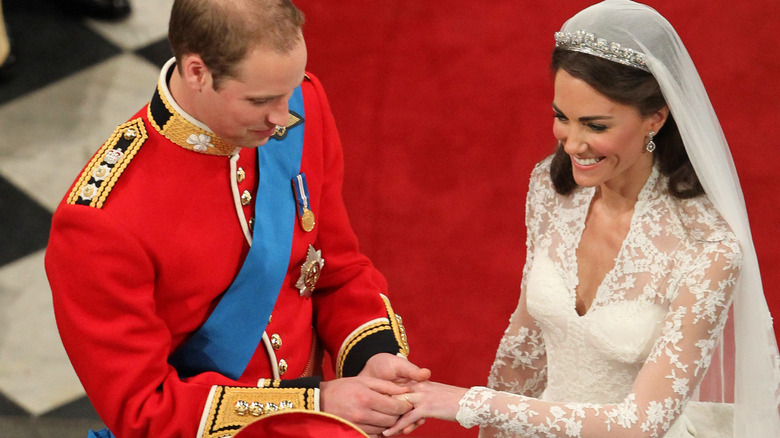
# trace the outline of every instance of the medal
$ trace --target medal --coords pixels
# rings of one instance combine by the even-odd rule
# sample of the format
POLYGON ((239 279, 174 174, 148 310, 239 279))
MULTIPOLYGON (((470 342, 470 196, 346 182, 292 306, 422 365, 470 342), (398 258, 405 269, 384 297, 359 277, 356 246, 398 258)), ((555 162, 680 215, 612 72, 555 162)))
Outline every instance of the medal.
POLYGON ((302 173, 293 178, 292 183, 296 199, 297 207, 297 211, 299 218, 299 222, 302 229, 307 232, 311 232, 314 228, 316 224, 315 214, 309 209, 309 194, 305 174, 302 173))
POLYGON ((301 226, 304 230, 304 231, 309 232, 313 230, 315 223, 315 216, 308 208, 304 207, 304 211, 302 216, 300 220, 301 226))

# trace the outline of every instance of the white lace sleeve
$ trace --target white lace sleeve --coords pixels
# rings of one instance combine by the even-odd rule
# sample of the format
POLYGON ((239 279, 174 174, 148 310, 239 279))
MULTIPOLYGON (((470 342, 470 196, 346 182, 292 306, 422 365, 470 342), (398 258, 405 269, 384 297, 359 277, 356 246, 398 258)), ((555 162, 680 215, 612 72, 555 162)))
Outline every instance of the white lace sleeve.
MULTIPOLYGON (((598 437, 662 437, 680 414, 685 404, 703 377, 726 320, 733 290, 741 264, 740 252, 733 239, 719 242, 703 242, 696 251, 687 250, 677 255, 680 263, 687 267, 672 283, 666 292, 671 301, 664 322, 665 326, 635 381, 631 393, 618 403, 610 404, 558 403, 544 401, 521 394, 517 387, 506 390, 477 387, 470 389, 460 402, 457 419, 464 427, 483 426, 482 436, 563 437, 593 438, 598 437)), ((541 348, 533 333, 520 326, 517 332, 506 334, 499 356, 501 363, 491 376, 494 386, 503 387, 506 379, 501 372, 510 363, 523 369, 534 363, 536 348, 541 348)))
POLYGON ((521 295, 518 305, 511 318, 497 349, 497 353, 488 378, 488 386, 493 389, 531 396, 538 396, 544 388, 546 373, 546 360, 545 349, 541 331, 534 320, 527 312, 525 304, 525 294, 527 271, 532 264, 536 238, 541 234, 541 230, 548 219, 544 207, 548 191, 542 189, 541 179, 548 177, 545 169, 549 166, 548 161, 542 161, 534 170, 531 176, 529 189, 526 201, 526 227, 527 231, 526 248, 526 261, 521 288, 521 295))
POLYGON ((525 309, 524 301, 521 297, 521 301, 512 317, 510 323, 499 344, 496 356, 488 380, 488 386, 493 389, 532 396, 538 396, 544 388, 546 373, 546 355, 541 330, 534 324, 532 319, 525 309))

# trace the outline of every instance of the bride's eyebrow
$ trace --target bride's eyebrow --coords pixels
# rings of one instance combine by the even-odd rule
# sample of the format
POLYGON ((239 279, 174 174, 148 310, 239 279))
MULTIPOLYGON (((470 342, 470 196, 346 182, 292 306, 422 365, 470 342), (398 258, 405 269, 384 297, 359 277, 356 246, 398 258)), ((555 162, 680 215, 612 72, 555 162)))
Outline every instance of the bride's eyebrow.
POLYGON ((583 122, 590 122, 600 120, 609 120, 614 118, 611 116, 585 116, 579 118, 578 121, 583 122))
MULTIPOLYGON (((597 115, 593 116, 585 116, 578 118, 578 122, 579 121, 584 123, 599 120, 609 120, 614 118, 612 116, 602 115, 597 115)), ((555 112, 565 116, 565 112, 561 111, 553 102, 552 107, 555 112)))

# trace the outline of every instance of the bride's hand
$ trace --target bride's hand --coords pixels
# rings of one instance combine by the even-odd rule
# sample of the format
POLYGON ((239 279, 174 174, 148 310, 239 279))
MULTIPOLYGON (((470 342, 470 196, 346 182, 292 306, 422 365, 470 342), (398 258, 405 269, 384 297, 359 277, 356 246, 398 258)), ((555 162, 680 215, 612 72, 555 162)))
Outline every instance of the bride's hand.
POLYGON ((384 436, 392 436, 404 430, 409 426, 425 418, 433 418, 455 422, 460 400, 465 394, 468 389, 429 381, 409 384, 410 392, 395 397, 408 401, 414 408, 400 418, 395 425, 383 432, 384 436))

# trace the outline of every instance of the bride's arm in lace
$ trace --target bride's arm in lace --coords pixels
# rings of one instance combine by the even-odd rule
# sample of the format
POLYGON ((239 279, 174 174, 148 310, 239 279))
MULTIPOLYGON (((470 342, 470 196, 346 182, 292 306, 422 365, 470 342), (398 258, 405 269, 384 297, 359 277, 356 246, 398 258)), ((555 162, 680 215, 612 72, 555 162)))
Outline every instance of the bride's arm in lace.
POLYGON ((527 437, 603 437, 661 437, 671 426, 698 385, 709 366, 711 355, 717 344, 727 317, 732 291, 737 279, 741 262, 740 252, 733 241, 703 243, 704 250, 684 261, 691 268, 682 273, 666 294, 671 301, 664 329, 638 376, 631 393, 619 403, 604 405, 544 402, 534 398, 486 388, 471 388, 461 400, 457 420, 466 427, 479 425, 527 437))
POLYGON ((546 353, 541 330, 534 319, 527 313, 525 295, 528 272, 533 263, 533 258, 537 240, 549 222, 549 213, 552 209, 551 190, 544 185, 549 178, 549 161, 545 160, 535 167, 531 175, 525 208, 525 222, 527 234, 526 243, 526 258, 521 285, 521 295, 519 301, 499 344, 494 362, 491 368, 488 380, 488 388, 535 397, 543 391, 546 380, 546 353))
POLYGON ((488 380, 488 387, 492 389, 535 397, 540 395, 544 389, 546 381, 546 353, 541 330, 531 316, 527 312, 524 293, 523 293, 499 344, 494 362, 491 368, 488 380))
MULTIPOLYGON (((546 357, 540 329, 535 326, 533 319, 525 310, 525 300, 521 298, 520 303, 511 318, 510 323, 502 339, 488 380, 490 387, 497 390, 533 396, 539 395, 544 388, 546 372, 546 357)), ((411 392, 397 398, 409 401, 415 408, 401 418, 394 426, 385 432, 386 437, 396 434, 423 418, 436 418, 455 422, 457 413, 460 408, 459 403, 469 389, 429 381, 410 384, 411 392)))
MULTIPOLYGON (((552 211, 549 187, 545 189, 543 181, 550 179, 546 169, 550 167, 548 161, 543 161, 533 170, 526 202, 527 253, 521 286, 521 294, 518 305, 510 318, 509 323, 498 346, 497 353, 488 378, 488 386, 493 389, 531 396, 539 396, 543 390, 546 382, 546 354, 541 330, 526 309, 525 292, 527 273, 532 264, 536 238, 549 219, 548 212, 552 211)), ((413 392, 406 395, 416 408, 413 417, 418 418, 436 418, 453 421, 459 408, 459 402, 468 389, 431 382, 425 382, 412 385, 413 392)), ((412 417, 406 416, 384 434, 389 436, 397 433, 413 421, 406 422, 412 417)))
POLYGON ((684 405, 696 388, 705 373, 727 317, 732 292, 742 260, 735 242, 706 242, 702 251, 684 262, 691 268, 679 276, 666 295, 671 301, 664 328, 636 380, 631 393, 619 403, 599 405, 593 404, 547 402, 523 395, 481 387, 468 389, 428 382, 420 383, 408 396, 415 409, 403 416, 387 435, 400 431, 407 425, 426 417, 459 421, 465 428, 479 425, 494 431, 501 431, 524 437, 594 438, 599 437, 662 437, 681 413, 684 405), (457 408, 455 402, 462 395, 457 408))
MULTIPOLYGON (((538 397, 543 391, 546 384, 547 358, 541 330, 526 310, 525 287, 516 309, 511 318, 510 323, 501 340, 488 379, 488 386, 491 390, 500 391, 532 397, 538 397)), ((498 436, 496 430, 490 426, 486 426, 480 429, 479 437, 487 437, 498 436)), ((460 397, 455 403, 460 403, 460 397)), ((453 412, 457 413, 459 406, 453 412)))

